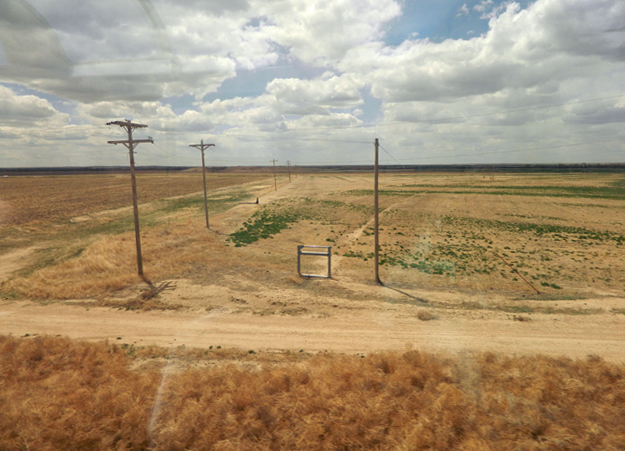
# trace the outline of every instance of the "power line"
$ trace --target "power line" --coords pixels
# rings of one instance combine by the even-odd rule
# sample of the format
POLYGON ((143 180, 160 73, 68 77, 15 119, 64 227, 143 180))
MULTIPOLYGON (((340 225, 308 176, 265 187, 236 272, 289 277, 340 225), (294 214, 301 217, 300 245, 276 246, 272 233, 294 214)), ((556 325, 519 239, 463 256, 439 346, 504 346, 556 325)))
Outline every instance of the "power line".
MULTIPOLYGON (((609 100, 625 97, 625 95, 615 95, 617 96, 600 97, 573 101, 560 103, 528 107, 489 113, 478 113, 469 115, 457 116, 453 116, 435 119, 429 119, 410 121, 396 121, 379 124, 375 124, 368 127, 362 124, 350 125, 320 126, 318 127, 296 128, 266 133, 281 133, 297 131, 323 130, 342 129, 372 128, 421 123, 435 123, 465 119, 493 116, 519 112, 546 109, 578 104, 598 101, 609 100)), ((300 138, 285 138, 284 139, 302 139, 300 138)), ((360 141, 352 141, 355 142, 364 143, 360 141)))
MULTIPOLYGON (((379 147, 382 148, 383 151, 390 157, 395 161, 398 163, 400 162, 396 160, 385 148, 378 143, 379 147)), ((378 142, 377 138, 376 141, 377 142, 378 142)))
POLYGON ((503 154, 529 151, 542 150, 546 150, 578 146, 590 144, 597 144, 622 141, 625 141, 625 138, 607 140, 576 143, 567 144, 555 146, 551 146, 530 148, 516 149, 512 150, 492 151, 464 154, 458 154, 442 156, 423 157, 407 159, 400 159, 400 161, 412 161, 436 159, 443 159, 460 157, 503 154))
POLYGON ((154 145, 155 147, 159 149, 163 152, 167 154, 175 157, 178 158, 178 155, 175 154, 170 152, 155 144, 154 145))
POLYGON ((485 117, 506 114, 519 112, 553 108, 557 107, 603 100, 607 100, 625 97, 625 95, 618 95, 609 97, 597 98, 574 101, 557 104, 553 104, 515 109, 490 113, 479 113, 470 115, 456 116, 452 116, 445 118, 411 121, 403 121, 389 122, 385 124, 378 124, 376 127, 390 126, 407 124, 430 123, 436 123, 462 119, 467 119, 479 117, 485 117))
MULTIPOLYGON (((322 139, 312 138, 290 137, 273 137, 270 139, 277 140, 286 140, 309 141, 331 142, 342 143, 372 144, 370 141, 342 140, 334 139, 322 139)), ((262 136, 242 135, 237 136, 235 135, 223 135, 225 136, 243 140, 244 139, 268 139, 262 136)), ((293 131, 302 129, 292 129, 293 131)), ((267 133, 272 133, 271 131, 267 133)))

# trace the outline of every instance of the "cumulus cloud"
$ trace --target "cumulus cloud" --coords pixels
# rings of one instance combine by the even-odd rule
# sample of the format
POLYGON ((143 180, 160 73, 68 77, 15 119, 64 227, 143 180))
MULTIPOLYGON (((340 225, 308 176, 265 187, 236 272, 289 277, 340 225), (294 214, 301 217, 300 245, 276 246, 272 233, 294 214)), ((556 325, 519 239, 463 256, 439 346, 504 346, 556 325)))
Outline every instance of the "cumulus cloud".
POLYGON ((268 27, 267 33, 269 38, 290 49, 290 54, 307 63, 324 66, 338 62, 352 47, 381 39, 383 32, 383 25, 401 14, 400 4, 393 0, 318 0, 314 1, 298 0, 286 0, 271 2, 258 1, 258 8, 268 17, 272 19, 273 25, 268 27))
POLYGON ((0 3, 0 37, 11 64, 0 68, 0 76, 63 97, 85 102, 122 99, 137 101, 157 100, 163 97, 191 93, 199 99, 218 88, 224 80, 236 76, 236 69, 252 70, 275 64, 282 57, 294 57, 311 64, 326 65, 341 59, 350 47, 379 38, 383 35, 383 24, 401 14, 400 5, 393 0, 374 1, 284 0, 269 2, 262 0, 243 0, 214 2, 149 0, 113 0, 102 3, 62 0, 55 2, 32 0, 33 7, 19 1, 17 9, 4 2, 0 3))
POLYGON ((468 40, 447 40, 438 44, 426 40, 406 41, 396 48, 372 48, 369 54, 354 54, 343 64, 345 68, 362 66, 366 58, 371 68, 370 79, 373 94, 388 102, 444 100, 487 94, 511 88, 535 89, 539 86, 581 77, 596 77, 609 70, 607 65, 597 64, 601 59, 620 60, 625 35, 620 29, 625 16, 625 3, 605 1, 598 9, 581 0, 544 0, 525 10, 520 10, 517 4, 508 5, 506 11, 490 21, 490 31, 484 35, 468 40))
POLYGON ((7 125, 17 125, 29 127, 37 127, 50 122, 54 125, 61 125, 69 121, 69 116, 58 111, 46 100, 33 95, 17 95, 10 89, 0 85, 0 104, 3 106, 0 109, 0 123, 7 125))
POLYGON ((363 103, 359 90, 365 85, 358 81, 353 76, 334 76, 329 73, 322 77, 314 80, 288 79, 275 79, 267 85, 267 92, 274 96, 281 112, 285 114, 295 114, 299 115, 314 114, 328 114, 333 109, 354 107, 363 103))
MULTIPOLYGON (((60 147, 61 137, 97 148, 113 137, 103 123, 124 117, 146 123, 156 139, 169 140, 168 154, 176 154, 175 146, 204 136, 220 142, 223 150, 236 157, 243 142, 253 143, 254 152, 301 152, 301 156, 315 155, 310 139, 349 138, 358 141, 381 137, 397 157, 412 161, 415 143, 419 143, 419 152, 441 157, 512 146, 592 140, 605 136, 620 137, 625 108, 620 97, 625 69, 625 3, 619 0, 537 0, 529 4, 497 0, 483 0, 472 7, 447 1, 447 20, 466 21, 477 12, 489 29, 469 39, 427 39, 427 29, 405 29, 404 37, 393 45, 385 44, 385 37, 409 10, 400 0, 179 0, 113 0, 97 3, 78 0, 0 1, 0 39, 4 54, 0 66, 0 81, 12 83, 0 88, 3 144, 34 124, 44 124, 31 139, 45 140, 46 131, 60 147), (18 95, 9 86, 27 86, 27 95, 18 95), (586 103, 574 101, 606 97, 615 98, 586 103), (73 100, 71 108, 63 105, 62 100, 73 100), (303 140, 296 144, 278 137, 303 140), (174 107, 166 99, 176 98, 174 107)), ((18 142, 28 145, 23 135, 18 142)))

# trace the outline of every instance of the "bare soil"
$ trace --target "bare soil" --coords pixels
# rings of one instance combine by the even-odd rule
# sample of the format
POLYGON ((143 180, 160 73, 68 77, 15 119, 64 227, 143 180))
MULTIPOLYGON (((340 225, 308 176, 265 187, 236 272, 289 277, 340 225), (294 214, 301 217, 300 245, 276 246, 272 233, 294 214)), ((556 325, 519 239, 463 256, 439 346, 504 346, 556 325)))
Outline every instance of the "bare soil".
MULTIPOLYGON (((620 252, 597 245, 589 251, 598 253, 586 273, 568 280, 564 276, 575 273, 575 267, 560 264, 560 276, 569 281, 565 292, 547 287, 548 296, 537 297, 522 281, 507 279, 504 289, 493 291, 492 287, 503 283, 493 275, 434 279, 431 274, 413 273, 398 267, 382 267, 381 274, 388 287, 374 285, 372 262, 346 257, 345 250, 362 238, 371 221, 345 228, 346 233, 336 237, 332 279, 303 280, 296 275, 296 244, 325 245, 332 225, 316 221, 301 221, 296 228, 284 230, 277 236, 240 248, 241 256, 266 255, 268 269, 239 267, 232 271, 220 270, 218 279, 202 278, 167 280, 170 285, 157 298, 165 310, 140 311, 101 306, 101 299, 80 299, 46 303, 6 299, 0 302, 0 334, 27 336, 48 334, 88 340, 106 340, 120 344, 236 348, 260 351, 291 350, 310 352, 332 351, 353 354, 393 349, 462 352, 491 351, 520 355, 539 354, 577 358, 596 355, 614 362, 625 362, 625 301, 618 271, 607 282, 590 285, 584 282, 598 274, 599 266, 619 265, 620 252), (293 271, 276 273, 272 269, 280 264, 293 271)), ((496 220, 513 215, 521 220, 549 216, 555 224, 571 223, 578 227, 597 228, 602 224, 616 232, 624 222, 623 201, 562 198, 497 197, 487 204, 474 202, 472 193, 386 198, 381 204, 388 215, 417 211, 438 218, 453 212, 457 215, 496 220), (578 217, 570 206, 587 204, 578 217)), ((372 177, 343 175, 300 177, 274 191, 266 184, 255 187, 263 205, 294 198, 334 199, 332 193, 371 189, 372 177)), ((211 217, 213 231, 224 240, 255 212, 259 205, 244 203, 211 217)), ((33 250, 23 249, 0 255, 0 279, 17 270, 33 250)), ((438 225, 434 220, 427 231, 420 225, 413 242, 414 247, 430 232, 434 244, 444 237, 436 234, 438 225)), ((504 233, 491 239, 500 250, 516 239, 514 234, 504 233)), ((137 296, 146 286, 139 284, 110 297, 114 299, 137 296)), ((322 269, 323 261, 313 264, 311 269, 322 269)), ((552 245, 564 249, 569 243, 561 242, 552 245)), ((387 187, 402 180, 388 180, 387 187)))

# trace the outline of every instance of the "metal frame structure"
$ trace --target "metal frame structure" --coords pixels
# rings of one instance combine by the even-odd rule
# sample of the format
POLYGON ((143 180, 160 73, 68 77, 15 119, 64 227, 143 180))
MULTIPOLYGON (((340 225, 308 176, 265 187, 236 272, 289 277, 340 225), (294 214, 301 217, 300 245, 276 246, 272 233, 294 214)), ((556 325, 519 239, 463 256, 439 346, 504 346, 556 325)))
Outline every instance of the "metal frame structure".
POLYGON ((331 254, 332 246, 326 246, 304 245, 297 245, 298 252, 297 269, 300 277, 317 278, 331 278, 331 254), (327 276, 323 275, 301 274, 301 255, 323 256, 327 256, 328 260, 328 269, 327 276), (301 250, 305 248, 322 249, 326 249, 326 252, 308 252, 301 250))

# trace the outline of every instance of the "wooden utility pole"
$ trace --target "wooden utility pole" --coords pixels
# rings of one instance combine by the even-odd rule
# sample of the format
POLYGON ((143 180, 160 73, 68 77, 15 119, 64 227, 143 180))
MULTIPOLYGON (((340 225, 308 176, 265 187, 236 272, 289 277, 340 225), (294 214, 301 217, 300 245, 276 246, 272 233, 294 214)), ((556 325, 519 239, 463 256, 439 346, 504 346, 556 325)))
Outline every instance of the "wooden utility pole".
POLYGON ((202 139, 200 144, 189 145, 189 147, 192 147, 200 149, 202 158, 203 177, 204 197, 205 214, 206 224, 207 229, 209 229, 209 219, 207 203, 207 197, 206 176, 205 159, 204 154, 204 150, 212 146, 216 146, 213 144, 204 144, 202 139))
POLYGON ((290 164, 290 160, 287 160, 287 164, 288 174, 289 182, 291 182, 290 164))
POLYGON ((378 164, 379 142, 377 138, 376 138, 374 143, 375 149, 374 179, 374 248, 375 281, 378 285, 383 285, 379 277, 379 216, 378 211, 379 207, 378 196, 378 164))
POLYGON ((109 144, 122 144, 129 149, 129 153, 132 188, 134 221, 137 254, 138 274, 143 277, 143 269, 141 247, 137 198, 134 157, 134 148, 136 144, 145 143, 153 143, 153 139, 149 136, 148 139, 135 140, 132 136, 132 133, 135 128, 147 128, 147 125, 133 123, 129 120, 125 120, 123 121, 115 121, 107 123, 106 125, 118 125, 126 130, 128 136, 128 140, 108 141, 109 144))
POLYGON ((275 163, 279 160, 272 159, 274 160, 271 160, 273 164, 274 179, 274 183, 275 191, 277 191, 277 185, 276 170, 275 163))

